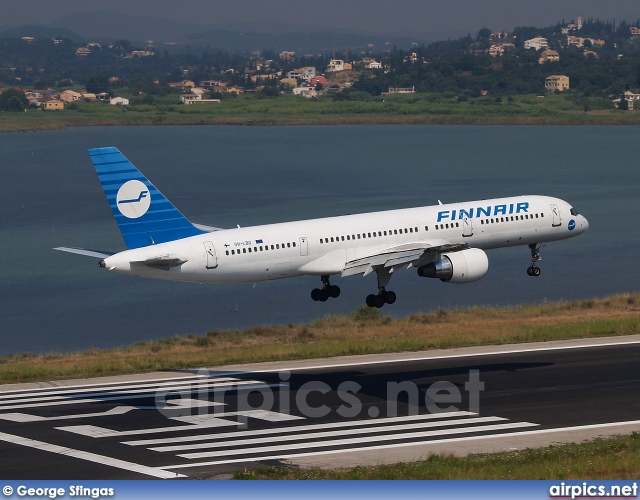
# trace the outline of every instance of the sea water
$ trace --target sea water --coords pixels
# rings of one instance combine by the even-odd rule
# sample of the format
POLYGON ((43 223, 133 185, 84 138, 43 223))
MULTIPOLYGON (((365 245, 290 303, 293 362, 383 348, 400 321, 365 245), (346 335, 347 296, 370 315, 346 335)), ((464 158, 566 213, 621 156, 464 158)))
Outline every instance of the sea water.
POLYGON ((263 283, 220 285, 166 282, 119 275, 98 268, 96 259, 57 252, 52 247, 71 246, 110 251, 126 249, 86 151, 92 147, 117 146, 191 221, 218 227, 233 227, 435 204, 525 194, 540 194, 564 198, 590 221, 590 230, 578 238, 543 246, 540 278, 526 276, 531 257, 527 246, 489 251, 490 272, 483 280, 465 286, 418 278, 414 270, 400 270, 387 287, 397 293, 398 301, 382 312, 394 316, 457 306, 523 304, 562 299, 576 300, 638 290, 640 281, 638 222, 640 218, 639 128, 632 126, 392 126, 302 126, 256 127, 230 126, 92 127, 40 132, 0 134, 0 354, 31 352, 66 352, 95 347, 116 347, 151 339, 260 325, 308 322, 323 315, 352 313, 376 287, 375 275, 331 279, 343 289, 340 298, 323 303, 313 302, 308 294, 321 283, 317 276, 263 283))

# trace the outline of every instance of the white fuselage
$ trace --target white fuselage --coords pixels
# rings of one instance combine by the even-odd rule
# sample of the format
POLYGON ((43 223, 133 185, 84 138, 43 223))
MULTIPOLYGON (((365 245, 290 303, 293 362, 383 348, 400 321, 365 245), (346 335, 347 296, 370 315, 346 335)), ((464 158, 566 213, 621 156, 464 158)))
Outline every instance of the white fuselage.
POLYGON ((124 251, 104 259, 104 267, 121 273, 169 280, 220 283, 229 282, 252 282, 307 275, 333 275, 342 273, 346 263, 404 244, 421 243, 429 244, 466 243, 469 247, 484 249, 534 244, 565 239, 581 234, 588 229, 587 219, 576 213, 567 202, 557 198, 531 195, 343 216, 222 230, 165 243, 124 251), (144 262, 161 258, 174 263, 171 267, 149 266, 144 262))

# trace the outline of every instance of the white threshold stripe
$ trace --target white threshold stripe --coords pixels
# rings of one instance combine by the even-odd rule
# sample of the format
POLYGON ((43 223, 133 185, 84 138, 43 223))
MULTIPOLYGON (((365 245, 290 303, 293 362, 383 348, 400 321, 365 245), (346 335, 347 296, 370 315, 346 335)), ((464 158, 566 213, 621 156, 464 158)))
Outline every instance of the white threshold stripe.
POLYGON ((6 420, 23 423, 32 422, 52 421, 73 419, 86 418, 91 418, 107 416, 120 415, 127 413, 132 410, 136 409, 136 407, 130 406, 117 406, 109 410, 103 412, 99 412, 82 414, 76 414, 46 417, 21 413, 0 413, 0 420, 6 420))
POLYGON ((264 373, 275 373, 283 371, 287 372, 317 370, 358 366, 376 365, 447 359, 453 359, 488 356, 508 354, 514 354, 532 352, 539 352, 559 350, 566 350, 603 347, 619 346, 640 344, 640 340, 636 341, 610 342, 607 343, 565 346, 537 347, 516 348, 508 350, 476 353, 438 355, 410 358, 355 362, 338 363, 314 366, 293 367, 289 367, 273 369, 257 369, 254 371, 244 371, 240 370, 221 372, 228 376, 248 374, 257 375, 264 373))
POLYGON ((358 426, 375 426, 388 423, 450 418, 476 415, 475 413, 464 411, 454 412, 414 415, 398 417, 389 417, 354 421, 336 422, 325 423, 263 429, 238 431, 222 433, 175 437, 169 438, 127 441, 122 443, 133 446, 139 446, 158 445, 174 443, 191 442, 215 439, 233 439, 237 438, 305 431, 310 430, 325 430, 333 428, 344 428, 358 426))
MULTIPOLYGON (((477 426, 440 430, 406 433, 399 435, 382 435, 356 438, 352 439, 343 439, 329 440, 321 442, 303 443, 290 444, 286 449, 301 449, 320 448, 334 446, 348 446, 361 443, 391 441, 403 439, 416 439, 442 435, 484 432, 526 427, 537 426, 540 424, 525 422, 477 426)), ((227 450, 212 452, 205 452, 178 454, 180 458, 193 459, 232 456, 246 454, 265 453, 282 450, 282 446, 277 445, 254 448, 227 450)))
POLYGON ((303 457, 335 454, 370 451, 416 446, 422 446, 447 443, 511 437, 515 437, 581 430, 586 430, 620 426, 627 425, 640 425, 640 420, 635 421, 630 421, 560 428, 510 432, 506 433, 472 436, 456 438, 449 438, 416 442, 387 444, 353 448, 288 454, 278 454, 269 456, 253 457, 192 463, 166 466, 163 468, 172 470, 177 469, 229 464, 234 463, 251 462, 269 460, 298 458, 303 457))
MULTIPOLYGON (((54 385, 51 387, 35 387, 31 389, 11 389, 7 391, 2 391, 3 394, 12 394, 19 396, 21 392, 25 393, 56 390, 63 391, 67 389, 75 389, 79 388, 82 392, 82 388, 87 389, 87 387, 97 387, 120 386, 125 387, 129 384, 152 384, 155 382, 161 382, 180 381, 187 382, 190 380, 214 378, 232 378, 230 373, 225 373, 225 376, 217 377, 214 375, 185 375, 181 377, 164 377, 137 379, 128 381, 124 380, 121 382, 100 382, 83 384, 65 385, 60 386, 54 385)), ((203 373, 210 373, 209 371, 203 369, 203 373)), ((50 384, 54 384, 54 382, 46 382, 50 384)), ((126 377, 130 375, 120 375, 126 377)), ((97 380, 94 378, 87 380, 97 380)), ((143 375, 141 374, 133 374, 136 375, 143 375)))
POLYGON ((240 381, 241 379, 230 377, 222 377, 220 378, 202 378, 194 379, 190 382, 184 380, 168 381, 157 383, 137 383, 133 382, 129 384, 109 384, 107 385, 99 384, 83 386, 80 388, 73 388, 69 390, 65 388, 52 389, 34 391, 34 393, 12 394, 3 393, 0 397, 0 404, 7 404, 6 399, 13 398, 18 402, 20 398, 27 399, 31 399, 36 397, 41 398, 45 396, 57 396, 61 395, 91 393, 94 386, 96 391, 103 391, 108 390, 110 394, 115 391, 129 391, 134 389, 170 386, 183 386, 188 383, 192 383, 196 382, 199 384, 211 382, 217 382, 240 381))
MULTIPOLYGON (((477 418, 443 420, 426 423, 420 423, 351 429, 348 431, 349 435, 365 434, 400 431, 405 431, 428 428, 452 426, 466 424, 472 425, 473 424, 502 421, 509 420, 501 417, 479 417, 477 418)), ((228 447, 234 447, 261 444, 274 441, 274 437, 263 437, 211 443, 187 444, 149 448, 150 450, 160 452, 171 452, 180 450, 205 449, 228 447)), ((282 436, 277 436, 276 441, 281 442, 300 440, 304 439, 309 440, 331 437, 344 436, 345 432, 343 428, 335 431, 330 431, 310 433, 309 432, 282 436)), ((404 434, 395 434, 397 439, 401 439, 404 434)))
MULTIPOLYGON (((145 389, 129 393, 125 391, 120 395, 113 395, 113 392, 108 392, 91 394, 87 394, 87 398, 81 399, 68 398, 61 396, 45 398, 40 402, 0 406, 0 410, 9 410, 29 408, 34 408, 58 405, 66 405, 96 402, 100 402, 117 401, 131 399, 139 399, 147 395, 152 396, 156 394, 145 389)), ((241 387, 245 390, 248 386, 255 387, 272 387, 275 385, 257 381, 244 381, 242 382, 233 382, 218 384, 211 384, 206 389, 206 393, 217 392, 223 390, 227 391, 231 387, 241 387)), ((195 392, 190 384, 183 390, 178 390, 179 388, 175 387, 170 391, 164 389, 160 392, 179 394, 190 394, 195 392)), ((205 392, 203 388, 199 388, 201 392, 205 392)), ((28 400, 33 402, 33 399, 28 400)))
MULTIPOLYGON (((197 375, 187 375, 180 377, 169 377, 149 379, 142 379, 118 382, 104 382, 81 384, 77 384, 65 386, 58 386, 24 389, 15 389, 2 391, 3 394, 15 395, 19 396, 19 393, 36 393, 40 391, 63 391, 67 389, 74 389, 79 388, 82 392, 82 388, 95 387, 117 386, 120 385, 126 386, 127 383, 147 383, 162 382, 181 381, 189 379, 196 379, 201 377, 197 375)), ((48 382, 46 383, 55 384, 52 382, 48 382)), ((227 374, 225 371, 225 377, 227 374)))
MULTIPOLYGON (((254 380, 229 379, 228 381, 218 382, 214 380, 204 384, 195 385, 191 383, 173 384, 163 387, 151 385, 140 388, 133 388, 129 390, 125 388, 96 392, 86 391, 76 392, 75 394, 89 398, 95 398, 103 396, 110 396, 115 393, 134 394, 153 394, 160 391, 165 392, 171 392, 175 390, 192 389, 192 393, 205 388, 214 387, 227 387, 237 385, 260 384, 264 386, 265 382, 254 380)), ((64 400, 75 397, 72 393, 61 393, 59 392, 54 395, 39 397, 24 396, 24 398, 1 401, 0 404, 6 405, 19 404, 25 401, 34 402, 40 402, 64 400)), ((9 406, 1 406, 1 410, 9 406)))
MULTIPOLYGON (((95 438, 116 437, 136 435, 183 431, 214 428, 219 427, 240 426, 243 422, 227 420, 223 417, 249 417, 260 418, 264 416, 264 410, 245 410, 213 414, 210 418, 203 419, 198 422, 181 425, 121 431, 113 430, 108 428, 90 425, 80 425, 57 427, 55 429, 95 438)), ((181 417, 174 417, 170 420, 177 420, 181 417)))
POLYGON ((150 467, 105 456, 61 446, 30 439, 10 434, 0 433, 0 440, 6 442, 13 444, 32 448, 61 455, 109 466, 158 478, 166 479, 176 477, 176 473, 169 472, 160 468, 150 467))

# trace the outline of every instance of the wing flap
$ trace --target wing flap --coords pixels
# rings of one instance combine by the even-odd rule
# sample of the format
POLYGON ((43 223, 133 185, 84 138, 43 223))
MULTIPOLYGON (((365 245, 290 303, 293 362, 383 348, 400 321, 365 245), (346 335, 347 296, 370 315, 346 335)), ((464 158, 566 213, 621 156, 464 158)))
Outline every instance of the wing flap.
POLYGON ((437 254, 447 252, 454 252, 463 250, 468 248, 468 244, 456 243, 451 243, 444 240, 435 240, 429 243, 423 242, 402 245, 384 250, 346 263, 341 274, 344 277, 359 274, 367 275, 381 268, 389 268, 391 272, 404 266, 423 265, 434 259, 437 254))

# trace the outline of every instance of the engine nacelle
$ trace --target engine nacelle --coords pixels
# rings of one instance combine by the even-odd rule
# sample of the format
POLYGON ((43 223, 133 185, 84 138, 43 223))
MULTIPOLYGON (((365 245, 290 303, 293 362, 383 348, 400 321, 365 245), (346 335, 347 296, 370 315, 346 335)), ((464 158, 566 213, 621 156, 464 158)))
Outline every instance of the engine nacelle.
POLYGON ((422 277, 437 278, 445 282, 460 284, 476 281, 484 277, 488 271, 488 258, 484 250, 472 248, 457 252, 442 254, 440 259, 417 269, 418 275, 422 277))

